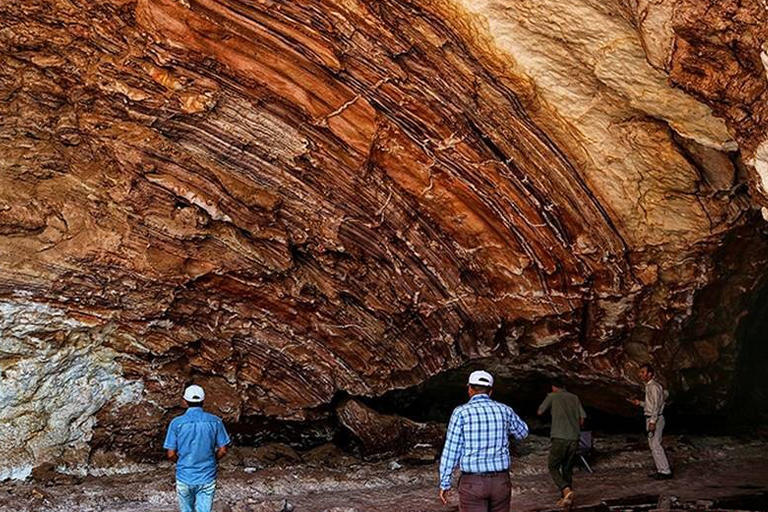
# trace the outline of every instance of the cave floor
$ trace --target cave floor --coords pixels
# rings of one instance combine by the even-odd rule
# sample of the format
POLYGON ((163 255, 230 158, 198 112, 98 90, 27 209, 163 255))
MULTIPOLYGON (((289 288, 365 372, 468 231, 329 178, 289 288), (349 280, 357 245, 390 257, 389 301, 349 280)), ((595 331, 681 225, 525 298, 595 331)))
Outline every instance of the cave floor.
MULTIPOLYGON (((651 457, 640 436, 630 435, 597 436, 591 462, 594 474, 582 469, 576 471, 574 485, 578 496, 572 510, 589 511, 650 510, 768 510, 768 440, 725 437, 665 436, 665 445, 676 474, 672 481, 656 481, 646 477, 651 468, 651 457)), ((393 468, 392 460, 373 463, 358 463, 341 467, 315 467, 304 465, 258 469, 224 465, 220 474, 215 508, 216 512, 280 512, 284 500, 293 505, 295 512, 457 512, 458 504, 455 495, 447 507, 437 501, 437 464, 393 468)), ((0 485, 0 511, 35 511, 170 512, 176 510, 172 468, 165 464, 130 474, 79 479, 75 482, 7 482, 0 485)), ((546 471, 548 439, 533 436, 518 448, 519 455, 512 464, 513 510, 528 511, 555 510, 556 491, 546 471)))

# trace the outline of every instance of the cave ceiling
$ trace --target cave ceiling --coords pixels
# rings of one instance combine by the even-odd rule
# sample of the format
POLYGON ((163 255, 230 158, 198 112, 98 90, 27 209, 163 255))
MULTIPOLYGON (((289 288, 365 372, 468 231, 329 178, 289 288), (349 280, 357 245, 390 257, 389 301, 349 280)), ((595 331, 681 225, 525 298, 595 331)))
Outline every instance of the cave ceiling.
POLYGON ((87 452, 89 441, 114 435, 129 409, 133 424, 120 426, 126 447, 153 439, 186 383, 204 384, 216 411, 231 423, 257 416, 303 421, 323 414, 338 395, 373 396, 413 385, 477 359, 492 360, 500 374, 558 375, 619 393, 632 390, 637 363, 655 362, 673 389, 696 392, 708 407, 721 407, 727 396, 738 350, 734 334, 764 276, 768 255, 763 216, 768 217, 767 8, 762 0, 390 0, 282 1, 260 0, 32 0, 0 3, 0 349, 2 409, 0 436, 9 447, 8 471, 21 471, 33 461, 87 452))

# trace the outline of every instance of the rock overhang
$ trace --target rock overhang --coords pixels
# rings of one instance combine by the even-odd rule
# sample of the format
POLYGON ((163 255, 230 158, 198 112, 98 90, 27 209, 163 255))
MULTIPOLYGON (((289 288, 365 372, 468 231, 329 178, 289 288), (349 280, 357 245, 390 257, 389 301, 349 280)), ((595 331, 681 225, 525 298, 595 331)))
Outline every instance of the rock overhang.
MULTIPOLYGON (((738 349, 734 333, 764 275, 766 239, 752 210, 765 204, 760 187, 766 76, 759 63, 763 12, 757 2, 726 3, 702 13, 703 2, 535 2, 309 2, 249 4, 233 1, 142 0, 86 6, 75 1, 2 7, 5 67, 0 74, 3 168, 0 178, 0 293, 18 308, 49 308, 99 331, 111 374, 144 391, 127 402, 94 400, 97 435, 128 451, 153 439, 151 423, 166 423, 184 385, 194 380, 215 390, 217 411, 231 422, 262 416, 302 422, 322 415, 338 395, 377 396, 482 358, 547 375, 559 374, 629 390, 637 363, 653 360, 674 388, 694 393, 712 408, 725 404, 738 349), (120 426, 121 410, 135 420, 132 427, 120 426), (694 24, 699 13, 714 22, 703 28, 694 24)), ((82 328, 61 324, 55 327, 67 348, 82 328)), ((47 440, 52 449, 32 459, 51 459, 65 441, 47 440)), ((8 358, 9 376, 27 360, 8 358)), ((9 426, 22 421, 6 406, 9 426)), ((4 353, 13 350, 11 337, 3 337, 4 353)))

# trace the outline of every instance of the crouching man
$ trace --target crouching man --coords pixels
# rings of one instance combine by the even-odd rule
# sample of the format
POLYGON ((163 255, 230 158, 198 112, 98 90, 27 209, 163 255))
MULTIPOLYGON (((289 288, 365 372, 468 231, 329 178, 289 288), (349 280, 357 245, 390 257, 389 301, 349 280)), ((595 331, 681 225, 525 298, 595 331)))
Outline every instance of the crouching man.
POLYGON ((176 463, 176 489, 181 512, 211 512, 216 488, 217 461, 225 456, 230 439, 220 418, 203 410, 205 395, 204 391, 200 386, 192 385, 185 390, 183 397, 187 407, 185 414, 174 418, 169 425, 164 445, 168 458, 176 463))

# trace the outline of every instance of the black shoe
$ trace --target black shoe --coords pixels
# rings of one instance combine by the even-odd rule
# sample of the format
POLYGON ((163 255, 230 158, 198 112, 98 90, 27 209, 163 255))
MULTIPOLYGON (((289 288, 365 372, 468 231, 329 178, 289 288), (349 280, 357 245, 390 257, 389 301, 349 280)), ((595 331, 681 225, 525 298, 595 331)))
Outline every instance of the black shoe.
POLYGON ((655 473, 651 478, 658 480, 665 480, 672 479, 673 477, 672 473, 655 473))

